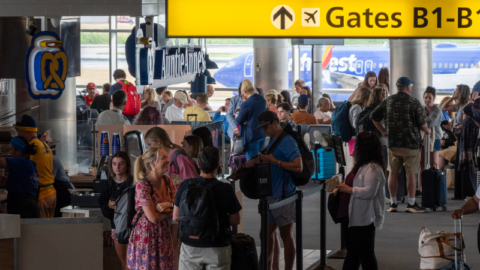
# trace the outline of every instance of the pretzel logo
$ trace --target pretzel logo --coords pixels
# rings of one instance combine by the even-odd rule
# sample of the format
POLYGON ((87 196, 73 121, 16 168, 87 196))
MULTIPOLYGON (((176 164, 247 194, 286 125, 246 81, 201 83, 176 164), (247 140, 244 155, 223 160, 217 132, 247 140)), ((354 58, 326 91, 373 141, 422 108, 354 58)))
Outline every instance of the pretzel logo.
POLYGON ((67 76, 68 58, 62 46, 63 44, 56 33, 43 31, 36 34, 32 39, 32 43, 27 53, 26 62, 26 68, 27 86, 30 96, 35 99, 58 99, 65 88, 65 81, 67 76))

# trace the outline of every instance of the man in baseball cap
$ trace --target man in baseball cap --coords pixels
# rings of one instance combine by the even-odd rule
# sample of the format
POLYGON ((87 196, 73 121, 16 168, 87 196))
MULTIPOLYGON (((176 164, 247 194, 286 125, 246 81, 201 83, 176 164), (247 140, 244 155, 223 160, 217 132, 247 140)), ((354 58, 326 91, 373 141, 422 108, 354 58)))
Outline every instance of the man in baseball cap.
POLYGON ((174 101, 172 105, 168 107, 166 111, 165 116, 170 122, 175 121, 184 121, 184 105, 189 103, 188 102, 187 96, 184 91, 185 90, 179 90, 175 93, 174 97, 174 101))
POLYGON ((90 107, 95 97, 98 96, 98 93, 96 93, 96 87, 95 83, 91 82, 89 83, 88 83, 86 88, 87 92, 87 94, 85 97, 85 99, 87 107, 90 107))
POLYGON ((413 81, 406 77, 402 77, 397 80, 396 85, 398 93, 390 96, 380 103, 370 116, 378 130, 388 139, 388 171, 390 172, 388 180, 388 186, 391 202, 388 212, 398 212, 398 203, 395 195, 397 191, 397 178, 402 167, 404 167, 407 175, 408 203, 405 211, 413 213, 421 213, 425 212, 425 208, 419 206, 415 201, 416 179, 415 175, 418 171, 421 158, 421 147, 423 142, 420 130, 429 135, 431 132, 426 123, 424 116, 426 111, 419 101, 410 95, 413 85, 413 81), (383 119, 385 122, 385 127, 381 124, 383 119))
MULTIPOLYGON (((268 155, 260 153, 259 157, 252 159, 241 167, 251 168, 260 161, 271 164, 272 194, 268 199, 269 204, 282 200, 282 196, 290 196, 294 194, 296 187, 289 172, 298 173, 302 172, 302 162, 301 155, 296 142, 294 138, 289 135, 283 136, 284 131, 280 125, 280 122, 275 112, 267 111, 260 114, 257 118, 259 124, 255 129, 261 129, 265 134, 271 138, 267 148, 268 155), (280 140, 275 149, 271 149, 272 145, 278 140, 280 140)), ((279 228, 282 239, 286 250, 292 251, 284 253, 285 261, 292 262, 292 268, 295 257, 295 246, 292 232, 294 223, 296 222, 295 205, 295 201, 272 211, 270 210, 268 215, 269 241, 273 242, 276 237, 275 230, 279 228)), ((271 251, 276 252, 280 250, 269 244, 269 255, 271 251)), ((279 254, 275 254, 272 258, 280 258, 279 254)))

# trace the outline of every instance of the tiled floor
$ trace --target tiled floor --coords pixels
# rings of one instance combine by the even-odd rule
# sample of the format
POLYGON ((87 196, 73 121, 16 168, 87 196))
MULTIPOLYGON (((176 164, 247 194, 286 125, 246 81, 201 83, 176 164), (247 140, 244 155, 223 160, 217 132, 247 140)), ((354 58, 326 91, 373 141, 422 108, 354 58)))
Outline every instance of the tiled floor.
MULTIPOLYGON (((307 249, 303 249, 303 268, 301 269, 307 269, 311 266, 316 263, 320 260, 320 250, 307 249)), ((282 247, 280 254, 280 269, 284 269, 284 254, 283 249, 282 247)), ((260 255, 260 247, 257 247, 257 251, 259 257, 260 255)), ((331 250, 327 250, 327 254, 331 252, 331 250)), ((296 264, 295 262, 294 269, 296 269, 296 264)))

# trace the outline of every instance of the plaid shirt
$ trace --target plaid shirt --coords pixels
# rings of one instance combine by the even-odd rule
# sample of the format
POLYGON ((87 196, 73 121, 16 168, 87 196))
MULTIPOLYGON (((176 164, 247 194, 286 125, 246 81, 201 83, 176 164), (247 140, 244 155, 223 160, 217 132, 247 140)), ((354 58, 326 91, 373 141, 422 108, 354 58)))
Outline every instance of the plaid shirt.
POLYGON ((386 129, 388 136, 388 148, 395 147, 413 149, 419 149, 422 143, 420 131, 421 126, 426 123, 424 116, 424 109, 418 100, 403 92, 399 92, 387 98, 372 112, 370 118, 373 120, 379 122, 385 118, 386 129))

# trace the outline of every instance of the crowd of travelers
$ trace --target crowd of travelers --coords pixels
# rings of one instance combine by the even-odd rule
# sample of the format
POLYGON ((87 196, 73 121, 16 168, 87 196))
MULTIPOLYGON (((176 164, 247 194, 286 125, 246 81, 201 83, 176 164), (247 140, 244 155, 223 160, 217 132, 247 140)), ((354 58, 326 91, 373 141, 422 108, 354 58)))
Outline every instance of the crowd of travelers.
MULTIPOLYGON (((422 172, 425 168, 425 152, 429 151, 430 167, 442 170, 453 161, 456 167, 454 199, 466 200, 466 205, 452 213, 453 219, 478 211, 480 194, 477 188, 477 168, 474 162, 480 125, 480 82, 475 85, 472 92, 467 85, 458 85, 452 97, 444 98, 439 106, 435 104, 436 90, 429 86, 423 92, 423 105, 411 95, 414 82, 406 77, 398 78, 395 84, 390 84, 388 69, 383 67, 378 75, 369 71, 348 100, 336 107, 328 94, 313 98, 311 90, 302 79, 294 82, 297 95, 291 97, 289 91, 269 90, 266 94, 246 79, 238 86, 238 94, 230 98, 217 110, 213 119, 223 123, 228 141, 237 142, 246 157, 232 174, 237 175, 261 162, 271 164, 272 195, 267 198, 270 205, 294 194, 298 188, 289 172, 301 173, 304 167, 298 143, 294 136, 285 134, 288 126, 295 132, 299 132, 299 125, 316 125, 349 126, 351 132, 346 139, 333 128, 334 136, 342 136, 354 164, 334 192, 340 196, 337 216, 346 235, 347 256, 342 269, 378 269, 374 248, 376 231, 382 228, 386 211, 393 213, 399 211, 397 195, 399 173, 404 170, 406 174, 407 198, 406 212, 422 213, 426 210, 417 203, 415 198, 428 190, 422 190, 422 172), (397 93, 389 95, 389 87, 395 88, 397 93)), ((200 134, 187 135, 180 145, 174 144, 163 127, 153 127, 146 132, 145 139, 148 149, 132 164, 128 153, 120 151, 113 155, 109 164, 108 185, 103 188, 99 201, 103 215, 110 220, 115 249, 124 269, 230 269, 232 261, 231 239, 233 226, 240 224, 240 212, 242 208, 231 185, 216 179, 221 169, 219 150, 200 134), (128 243, 119 243, 114 219, 116 199, 130 187, 134 187, 135 196, 135 217, 128 243), (211 196, 217 222, 213 225, 194 215, 190 201, 192 196, 211 196)), ((47 218, 57 216, 56 208, 65 206, 65 200, 59 200, 60 194, 71 187, 59 160, 53 156, 47 143, 38 138, 36 121, 30 116, 24 115, 15 124, 16 135, 11 141, 9 158, 0 158, 0 168, 8 168, 9 174, 5 184, 8 192, 8 213, 20 214, 22 218, 47 218)), ((173 93, 166 88, 146 89, 137 115, 124 114, 132 106, 125 90, 130 85, 123 70, 116 70, 113 75, 116 83, 103 85, 103 95, 97 95, 95 83, 88 83, 85 99, 88 106, 101 112, 97 120, 97 125, 160 125, 178 121, 212 121, 208 100, 216 90, 209 84, 207 93, 190 95, 182 89, 173 93)), ((266 233, 268 238, 268 269, 279 269, 280 257, 280 238, 283 243, 285 270, 293 270, 296 251, 293 230, 296 219, 295 201, 268 212, 268 229, 266 233)), ((313 138, 323 146, 322 134, 313 138)), ((305 136, 305 143, 310 146, 310 136, 305 136)))

